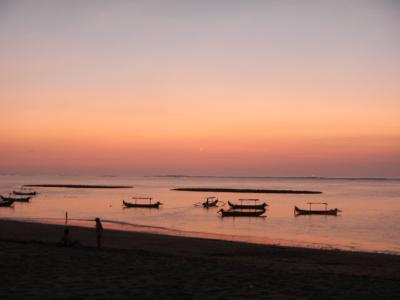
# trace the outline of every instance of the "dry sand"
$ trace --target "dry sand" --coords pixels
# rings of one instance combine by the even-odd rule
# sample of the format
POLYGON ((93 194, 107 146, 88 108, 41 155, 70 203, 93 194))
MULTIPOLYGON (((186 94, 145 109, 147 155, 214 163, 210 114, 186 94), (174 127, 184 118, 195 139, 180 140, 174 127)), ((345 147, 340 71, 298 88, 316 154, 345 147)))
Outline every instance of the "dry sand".
POLYGON ((69 226, 71 239, 78 239, 83 246, 78 248, 62 248, 54 246, 62 234, 64 226, 0 220, 0 258, 1 262, 0 299, 124 299, 270 299, 394 299, 400 296, 400 256, 380 254, 271 246, 194 238, 179 237, 145 233, 116 231, 105 228, 103 239, 104 248, 100 250, 95 248, 95 234, 94 229, 69 226))

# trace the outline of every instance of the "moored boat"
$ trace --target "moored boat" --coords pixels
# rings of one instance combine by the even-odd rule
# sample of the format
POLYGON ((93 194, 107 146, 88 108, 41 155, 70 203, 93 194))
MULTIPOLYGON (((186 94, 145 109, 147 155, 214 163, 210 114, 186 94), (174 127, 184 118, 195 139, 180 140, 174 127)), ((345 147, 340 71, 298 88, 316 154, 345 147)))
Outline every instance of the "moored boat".
POLYGON ((336 208, 334 209, 327 209, 327 207, 328 203, 310 202, 309 203, 309 209, 301 209, 296 206, 294 206, 294 211, 295 215, 334 215, 336 216, 340 210, 336 208), (311 206, 315 204, 320 204, 325 205, 325 209, 323 210, 315 210, 311 209, 311 206))
POLYGON ((259 199, 239 199, 240 203, 241 204, 235 204, 228 201, 229 206, 233 209, 265 209, 268 204, 264 202, 265 203, 260 204, 256 204, 257 201, 259 201, 259 199), (249 201, 254 201, 254 204, 243 204, 243 202, 247 202, 249 201))
POLYGON ((128 202, 127 203, 124 199, 123 202, 124 207, 129 208, 135 208, 133 207, 140 208, 159 208, 159 206, 163 203, 161 203, 158 201, 154 203, 152 203, 152 198, 146 198, 132 197, 135 201, 134 203, 128 202), (137 200, 148 200, 148 203, 138 203, 137 200))
POLYGON ((32 197, 14 197, 8 196, 10 197, 5 197, 1 195, 0 194, 0 198, 4 201, 8 201, 23 202, 29 202, 31 198, 32 197))
POLYGON ((260 216, 266 212, 266 210, 265 209, 255 210, 228 210, 220 209, 218 212, 220 213, 222 217, 256 217, 260 216))
POLYGON ((0 207, 10 207, 14 202, 14 200, 8 200, 4 201, 5 200, 1 201, 0 202, 0 207))
POLYGON ((34 196, 38 194, 36 191, 15 191, 14 189, 13 193, 14 195, 29 196, 34 196))
POLYGON ((205 202, 202 203, 202 205, 204 208, 217 207, 218 202, 219 202, 218 198, 214 197, 207 197, 205 202))

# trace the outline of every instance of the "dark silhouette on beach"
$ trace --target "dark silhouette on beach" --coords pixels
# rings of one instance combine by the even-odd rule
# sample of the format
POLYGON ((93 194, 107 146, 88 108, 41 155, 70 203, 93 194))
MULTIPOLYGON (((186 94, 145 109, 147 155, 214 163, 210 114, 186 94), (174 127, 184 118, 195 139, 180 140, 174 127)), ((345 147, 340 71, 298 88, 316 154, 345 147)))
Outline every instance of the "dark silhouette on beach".
POLYGON ((64 233, 59 243, 57 243, 57 246, 62 247, 73 247, 78 246, 80 245, 79 241, 75 240, 76 241, 72 241, 69 236, 69 230, 67 227, 65 230, 64 228, 64 233))
POLYGON ((103 231, 103 227, 101 222, 99 218, 97 218, 95 219, 96 225, 96 234, 97 248, 101 248, 101 240, 103 231))

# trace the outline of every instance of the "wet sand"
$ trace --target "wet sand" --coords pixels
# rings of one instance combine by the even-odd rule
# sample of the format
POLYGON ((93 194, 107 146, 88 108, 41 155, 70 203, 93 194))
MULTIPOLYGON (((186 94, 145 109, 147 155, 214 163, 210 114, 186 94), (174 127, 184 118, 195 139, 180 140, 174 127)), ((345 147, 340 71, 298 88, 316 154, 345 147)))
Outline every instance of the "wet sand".
POLYGON ((109 230, 105 227, 102 250, 95 249, 95 229, 69 226, 71 238, 79 240, 83 246, 76 248, 62 248, 54 246, 61 236, 65 226, 0 220, 0 255, 2 279, 0 283, 0 295, 1 299, 58 298, 113 299, 129 298, 144 299, 264 299, 268 298, 281 299, 394 299, 400 294, 400 256, 380 254, 272 246, 144 233, 109 230))

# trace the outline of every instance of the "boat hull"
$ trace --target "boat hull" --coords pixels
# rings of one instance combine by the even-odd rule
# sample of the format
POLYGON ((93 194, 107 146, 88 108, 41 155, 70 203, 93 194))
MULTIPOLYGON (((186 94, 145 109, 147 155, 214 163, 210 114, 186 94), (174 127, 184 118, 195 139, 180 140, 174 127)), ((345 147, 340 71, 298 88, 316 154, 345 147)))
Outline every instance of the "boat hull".
POLYGON ((217 206, 218 200, 214 200, 216 201, 208 202, 203 202, 202 204, 204 208, 215 207, 217 206))
POLYGON ((0 201, 0 207, 9 207, 15 202, 12 200, 8 200, 10 201, 0 201))
POLYGON ((228 202, 229 206, 233 209, 258 209, 260 210, 265 209, 266 206, 269 206, 265 203, 256 205, 244 205, 234 204, 229 201, 228 202))
POLYGON ((33 196, 37 195, 37 192, 23 192, 13 191, 14 196, 15 195, 24 196, 33 196))
POLYGON ((23 197, 19 198, 9 197, 0 196, 0 197, 3 201, 7 201, 24 202, 29 202, 31 198, 32 197, 23 197))
POLYGON ((161 203, 159 202, 158 202, 151 204, 145 204, 131 203, 124 201, 123 202, 124 207, 129 208, 159 208, 159 207, 161 203))
POLYGON ((222 209, 218 212, 220 212, 222 217, 256 217, 260 216, 266 212, 266 210, 265 209, 261 210, 251 211, 230 210, 225 211, 225 210, 222 209))
POLYGON ((335 215, 335 217, 338 213, 338 209, 337 208, 328 210, 309 210, 299 209, 299 208, 295 206, 294 211, 295 214, 298 215, 335 215))

